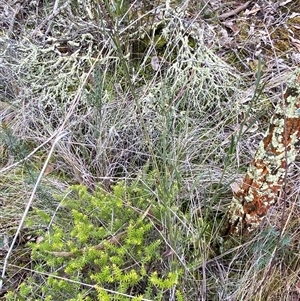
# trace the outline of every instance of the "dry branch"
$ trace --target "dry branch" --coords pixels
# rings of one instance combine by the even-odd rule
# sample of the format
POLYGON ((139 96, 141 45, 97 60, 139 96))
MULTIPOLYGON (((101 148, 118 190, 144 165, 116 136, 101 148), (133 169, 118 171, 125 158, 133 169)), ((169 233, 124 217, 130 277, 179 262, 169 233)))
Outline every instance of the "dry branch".
MULTIPOLYGON (((93 248, 96 250, 103 250, 105 246, 105 243, 109 243, 113 245, 116 245, 121 242, 120 241, 123 236, 127 234, 127 231, 124 231, 120 233, 111 237, 110 239, 102 241, 102 242, 89 248, 93 248)), ((83 248, 81 249, 80 249, 76 252, 60 251, 54 252, 56 251, 51 251, 47 252, 47 253, 57 257, 71 258, 76 256, 77 253, 81 253, 81 254, 88 248, 83 248)))
POLYGON ((247 8, 251 2, 252 1, 249 1, 241 5, 235 9, 223 14, 219 15, 219 20, 224 20, 237 14, 247 8))
POLYGON ((228 221, 224 230, 224 234, 239 234, 246 235, 252 232, 260 223, 267 213, 269 208, 274 204, 276 200, 284 182, 289 164, 294 161, 299 150, 300 128, 300 70, 298 70, 290 82, 284 95, 283 102, 277 105, 275 112, 270 121, 269 127, 264 138, 259 145, 253 160, 248 168, 247 173, 238 191, 234 194, 233 199, 228 212, 228 221))

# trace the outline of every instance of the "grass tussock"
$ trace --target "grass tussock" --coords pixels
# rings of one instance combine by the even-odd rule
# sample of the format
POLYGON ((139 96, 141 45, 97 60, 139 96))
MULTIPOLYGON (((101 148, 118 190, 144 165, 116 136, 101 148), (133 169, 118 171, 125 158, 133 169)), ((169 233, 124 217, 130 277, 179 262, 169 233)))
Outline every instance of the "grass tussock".
MULTIPOLYGON (((232 197, 232 189, 243 175, 267 126, 274 104, 280 100, 278 85, 266 81, 271 73, 265 73, 260 81, 256 81, 255 72, 240 72, 240 66, 227 59, 225 47, 219 36, 219 23, 214 21, 215 13, 207 1, 200 1, 198 11, 189 1, 172 1, 168 3, 141 1, 67 1, 61 4, 57 1, 23 1, 19 3, 0 1, 1 13, 0 109, 1 229, 0 243, 1 265, 37 180, 57 133, 68 133, 57 144, 35 196, 21 241, 14 249, 1 294, 11 300, 18 300, 18 295, 41 299, 54 293, 44 288, 46 283, 66 289, 67 300, 89 300, 88 296, 105 300, 129 300, 140 295, 152 300, 294 300, 299 297, 298 224, 297 161, 288 178, 289 196, 283 195, 260 229, 247 241, 224 242, 219 233, 225 213, 232 197), (65 230, 77 226, 75 212, 64 203, 72 190, 64 191, 74 183, 86 188, 87 199, 93 202, 98 197, 99 204, 92 210, 89 203, 75 210, 95 227, 104 227, 106 232, 96 233, 84 242, 90 248, 98 244, 95 239, 107 240, 107 246, 112 257, 119 253, 120 259, 112 263, 125 270, 133 267, 141 279, 119 286, 108 277, 97 282, 97 265, 86 261, 69 275, 68 262, 49 258, 46 248, 57 248, 57 252, 64 252, 68 246, 77 254, 79 246, 65 230), (140 226, 144 218, 151 231, 138 239, 141 244, 158 239, 161 244, 155 250, 158 254, 145 276, 141 248, 131 248, 130 238, 118 241, 118 246, 110 246, 110 237, 128 231, 133 223, 140 226), (44 260, 30 251, 40 249, 27 243, 27 233, 34 233, 35 240, 43 238, 44 260), (132 210, 126 220, 119 206, 132 210), (120 182, 125 190, 122 196, 115 192, 120 182), (109 217, 93 212, 105 207, 109 217), (27 253, 27 259, 17 260, 20 251, 27 253), (95 276, 91 278, 86 269, 90 263, 95 276), (111 211, 107 205, 112 199, 117 210, 111 211), (76 295, 72 294, 71 281, 76 281, 76 295), (97 196, 99 186, 103 192, 97 196)), ((98 256, 89 254, 93 260, 98 256)))

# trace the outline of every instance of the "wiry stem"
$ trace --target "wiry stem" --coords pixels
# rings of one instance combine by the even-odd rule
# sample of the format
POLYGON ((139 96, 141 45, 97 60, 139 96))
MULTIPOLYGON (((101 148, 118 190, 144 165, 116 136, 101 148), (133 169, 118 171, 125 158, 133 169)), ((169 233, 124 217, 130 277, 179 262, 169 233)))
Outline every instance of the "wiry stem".
POLYGON ((57 135, 57 136, 53 144, 45 162, 43 167, 35 184, 34 188, 32 192, 29 200, 26 206, 25 210, 23 214, 17 230, 15 234, 12 242, 4 260, 4 262, 1 275, 0 284, 0 291, 2 290, 3 282, 5 276, 9 258, 11 254, 21 230, 22 230, 23 226, 24 223, 28 213, 32 205, 33 200, 39 184, 48 165, 50 159, 54 151, 54 149, 56 145, 62 138, 68 134, 67 132, 63 131, 57 135))

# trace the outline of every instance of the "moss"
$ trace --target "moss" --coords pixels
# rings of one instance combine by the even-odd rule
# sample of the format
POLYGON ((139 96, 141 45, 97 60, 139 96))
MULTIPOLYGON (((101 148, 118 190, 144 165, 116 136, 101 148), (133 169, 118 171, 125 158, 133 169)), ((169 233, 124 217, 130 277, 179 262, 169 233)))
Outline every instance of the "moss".
POLYGON ((279 27, 281 28, 276 28, 271 34, 271 38, 273 42, 273 44, 278 53, 283 53, 289 50, 291 47, 289 39, 289 33, 287 29, 283 28, 279 27))
POLYGON ((300 16, 298 16, 288 19, 287 24, 290 25, 300 25, 300 16))
POLYGON ((243 20, 239 22, 237 22, 237 25, 240 30, 239 29, 238 39, 241 41, 245 41, 247 40, 249 36, 250 24, 246 22, 243 20))

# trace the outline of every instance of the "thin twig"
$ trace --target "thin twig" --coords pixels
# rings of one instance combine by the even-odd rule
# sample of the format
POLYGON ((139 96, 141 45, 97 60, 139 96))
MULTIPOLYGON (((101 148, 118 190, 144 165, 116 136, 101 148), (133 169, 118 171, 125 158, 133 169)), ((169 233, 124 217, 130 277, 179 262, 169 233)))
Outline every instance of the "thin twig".
POLYGON ((12 164, 0 170, 0 174, 9 170, 15 167, 16 167, 21 164, 25 161, 29 159, 31 157, 44 146, 50 142, 54 137, 58 135, 59 131, 56 131, 55 133, 50 136, 47 140, 37 147, 24 158, 19 161, 12 164))
POLYGON ((45 38, 50 30, 51 26, 53 22, 54 17, 57 15, 58 7, 59 0, 55 0, 54 6, 52 11, 52 15, 54 16, 49 22, 47 29, 44 35, 45 38))
POLYGON ((232 16, 237 14, 247 8, 251 2, 252 1, 250 1, 246 2, 247 3, 241 5, 235 9, 223 14, 219 15, 219 20, 224 20, 232 16))
POLYGON ((47 167, 50 159, 54 151, 54 149, 56 145, 62 138, 68 134, 68 133, 64 131, 59 133, 54 142, 47 157, 43 167, 36 182, 32 192, 29 200, 26 206, 25 210, 23 214, 17 230, 15 234, 12 242, 4 260, 4 261, 0 282, 0 292, 2 289, 3 283, 4 277, 5 279, 6 270, 8 263, 8 261, 13 249, 16 242, 22 229, 24 223, 28 213, 30 209, 36 192, 40 182, 47 167))
POLYGON ((34 37, 38 32, 41 28, 42 28, 49 22, 53 19, 63 10, 68 6, 70 1, 66 1, 60 8, 56 9, 55 5, 53 11, 32 33, 32 37, 34 37))
POLYGON ((21 8, 21 4, 19 3, 15 3, 16 7, 14 11, 13 17, 11 18, 10 27, 9 25, 8 35, 10 36, 12 35, 15 23, 17 14, 19 13, 21 8))
POLYGON ((23 214, 17 230, 14 237, 6 256, 4 261, 3 268, 0 281, 0 291, 2 290, 3 282, 5 278, 6 269, 8 264, 8 260, 11 254, 20 232, 23 226, 26 217, 31 206, 38 186, 47 167, 49 161, 56 145, 58 141, 68 134, 65 130, 66 125, 73 113, 76 106, 80 99, 83 89, 101 54, 100 52, 93 64, 90 68, 79 89, 76 94, 68 111, 64 120, 55 134, 54 134, 43 143, 26 157, 20 161, 5 168, 0 171, 1 172, 5 171, 18 165, 26 160, 30 157, 39 149, 50 141, 56 136, 56 138, 51 148, 47 158, 37 180, 33 190, 30 198, 23 214))
MULTIPOLYGON (((102 242, 94 246, 90 246, 89 248, 93 248, 96 250, 103 250, 106 242, 110 243, 113 245, 115 245, 119 243, 121 238, 126 234, 127 234, 127 230, 121 232, 120 233, 113 236, 109 239, 102 242)), ((54 252, 56 251, 52 251, 46 252, 49 254, 58 257, 70 258, 75 256, 77 253, 77 252, 82 253, 87 249, 86 246, 85 248, 80 249, 76 252, 61 251, 54 252)))

